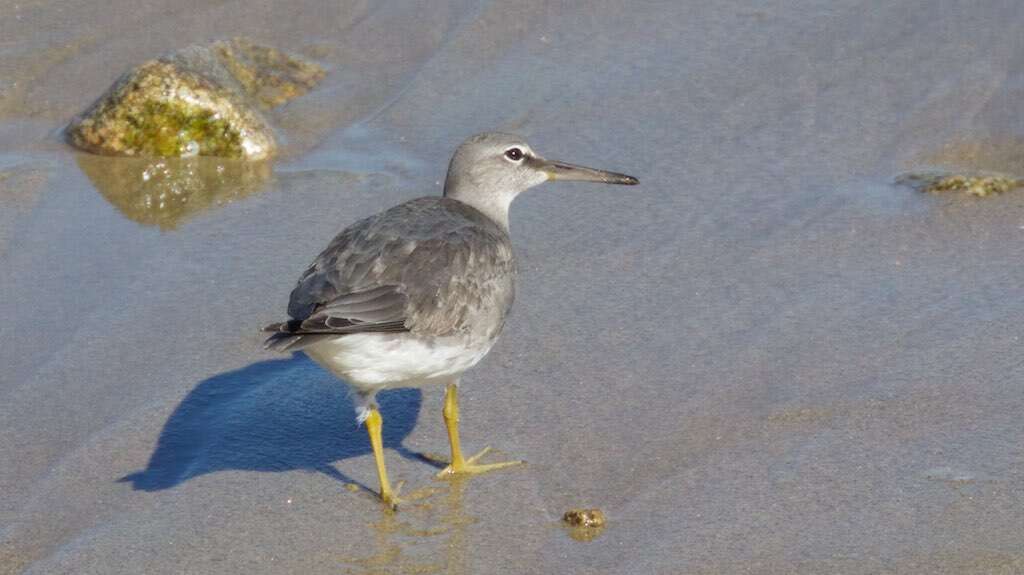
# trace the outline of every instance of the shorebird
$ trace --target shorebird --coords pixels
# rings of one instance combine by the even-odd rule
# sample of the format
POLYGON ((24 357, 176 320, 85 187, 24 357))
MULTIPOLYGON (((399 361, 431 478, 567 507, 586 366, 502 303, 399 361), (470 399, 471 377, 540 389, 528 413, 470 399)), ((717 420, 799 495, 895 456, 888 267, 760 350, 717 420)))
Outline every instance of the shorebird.
POLYGON ((386 473, 381 436, 383 422, 374 398, 382 389, 446 384, 443 412, 451 450, 451 462, 438 476, 482 473, 522 463, 517 461, 486 464, 477 463, 488 449, 468 458, 463 456, 459 436, 458 388, 461 376, 487 354, 498 338, 514 300, 516 268, 509 232, 509 207, 519 193, 552 179, 636 185, 636 177, 548 160, 536 154, 521 137, 502 133, 485 133, 471 137, 458 147, 449 164, 443 195, 413 199, 355 223, 336 236, 305 271, 290 296, 288 321, 267 326, 266 347, 277 351, 300 350, 352 387, 355 396, 357 423, 366 425, 375 459, 382 501, 394 508, 399 501, 386 473))

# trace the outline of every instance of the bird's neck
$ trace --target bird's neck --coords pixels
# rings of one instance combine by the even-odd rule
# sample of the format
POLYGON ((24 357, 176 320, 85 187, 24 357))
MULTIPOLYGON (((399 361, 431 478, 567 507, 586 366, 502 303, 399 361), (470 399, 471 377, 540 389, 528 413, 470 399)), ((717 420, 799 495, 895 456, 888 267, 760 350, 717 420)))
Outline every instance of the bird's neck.
POLYGON ((490 189, 485 192, 481 192, 465 185, 454 186, 446 185, 444 193, 445 197, 457 200, 474 208, 482 213, 497 224, 507 233, 509 229, 509 211, 511 203, 517 194, 513 192, 504 193, 498 190, 490 189))

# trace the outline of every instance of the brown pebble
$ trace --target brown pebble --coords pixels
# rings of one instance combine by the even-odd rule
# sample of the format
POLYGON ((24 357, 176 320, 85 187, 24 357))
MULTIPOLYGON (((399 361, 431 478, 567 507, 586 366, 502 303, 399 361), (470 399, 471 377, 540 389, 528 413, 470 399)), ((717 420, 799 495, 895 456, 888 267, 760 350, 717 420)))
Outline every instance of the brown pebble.
POLYGON ((600 536, 603 531, 606 524, 606 520, 602 511, 595 508, 589 509, 573 509, 565 512, 562 519, 564 524, 567 528, 567 533, 572 539, 582 542, 589 542, 600 536))
POLYGON ((580 527, 597 528, 604 527, 606 522, 605 516, 601 510, 596 508, 590 509, 573 509, 566 512, 563 516, 563 521, 567 524, 573 527, 580 527))

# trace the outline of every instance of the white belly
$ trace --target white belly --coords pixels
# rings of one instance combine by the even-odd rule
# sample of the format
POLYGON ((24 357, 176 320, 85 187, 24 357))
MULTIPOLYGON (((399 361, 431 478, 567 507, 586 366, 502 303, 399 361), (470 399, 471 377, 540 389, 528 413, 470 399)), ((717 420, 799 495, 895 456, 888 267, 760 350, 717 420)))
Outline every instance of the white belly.
POLYGON ((305 348, 305 352, 318 363, 359 390, 370 391, 399 387, 416 387, 430 383, 450 381, 479 362, 489 351, 495 340, 469 338, 461 336, 422 338, 406 333, 393 334, 383 333, 363 333, 322 340, 305 348))

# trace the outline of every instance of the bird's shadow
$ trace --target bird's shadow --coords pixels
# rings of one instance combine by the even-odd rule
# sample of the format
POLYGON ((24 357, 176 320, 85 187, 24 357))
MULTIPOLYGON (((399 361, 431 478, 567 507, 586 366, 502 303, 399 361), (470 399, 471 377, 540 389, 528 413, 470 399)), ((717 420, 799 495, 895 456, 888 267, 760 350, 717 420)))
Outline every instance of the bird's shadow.
MULTIPOLYGON (((365 429, 356 425, 353 402, 346 386, 302 354, 297 353, 288 359, 259 362, 237 370, 217 375, 199 383, 178 406, 165 424, 146 469, 124 477, 118 481, 131 483, 136 490, 155 491, 174 487, 194 477, 222 470, 284 471, 301 469, 321 472, 341 481, 355 483, 332 465, 336 461, 372 452, 365 429)), ((399 452, 402 456, 427 461, 424 456, 406 449, 401 442, 416 426, 423 395, 419 389, 397 389, 379 393, 377 399, 384 419, 383 444, 399 452)))

